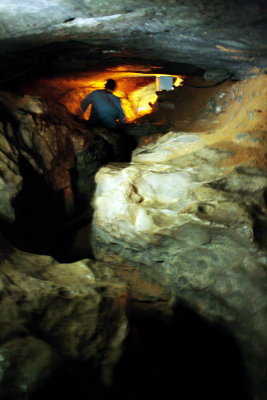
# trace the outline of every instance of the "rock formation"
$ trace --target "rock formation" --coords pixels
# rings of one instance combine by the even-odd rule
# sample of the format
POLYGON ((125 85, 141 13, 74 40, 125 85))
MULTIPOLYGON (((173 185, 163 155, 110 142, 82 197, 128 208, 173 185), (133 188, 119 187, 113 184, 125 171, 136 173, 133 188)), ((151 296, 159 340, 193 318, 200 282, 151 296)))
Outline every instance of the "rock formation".
POLYGON ((37 389, 61 369, 72 365, 83 369, 89 380, 94 376, 106 384, 110 384, 112 377, 112 368, 119 358, 121 351, 121 346, 127 331, 127 322, 125 312, 128 289, 126 285, 117 283, 97 282, 86 261, 82 261, 71 264, 60 264, 50 257, 33 255, 14 249, 1 238, 0 289, 1 302, 0 309, 1 320, 0 349, 0 375, 1 379, 0 390, 1 398, 12 398, 17 399, 23 395, 27 396, 37 389))
MULTIPOLYGON (((137 313, 157 313, 166 319, 173 315, 177 306, 184 304, 206 320, 229 331, 236 341, 243 357, 254 399, 263 399, 265 395, 266 333, 266 274, 267 254, 265 233, 267 224, 266 209, 266 78, 262 76, 213 88, 203 97, 191 96, 192 88, 185 85, 169 93, 159 93, 158 109, 143 121, 145 127, 158 119, 167 119, 172 130, 167 133, 141 137, 130 163, 109 163, 96 173, 96 189, 93 200, 94 214, 92 229, 87 227, 78 234, 69 250, 61 242, 77 193, 90 206, 95 171, 120 151, 116 137, 98 128, 89 131, 59 104, 52 109, 49 101, 28 96, 20 97, 2 91, 1 100, 5 115, 1 126, 3 185, 2 217, 11 224, 20 222, 21 235, 14 242, 21 247, 31 244, 36 251, 44 251, 36 245, 47 237, 65 252, 66 256, 80 258, 84 249, 92 251, 96 261, 79 261, 75 263, 60 264, 48 256, 31 255, 13 248, 4 241, 2 247, 2 318, 4 322, 1 339, 2 395, 8 398, 35 391, 67 363, 75 363, 97 381, 110 381, 114 364, 118 362, 126 332, 125 307, 137 313), (38 218, 32 203, 25 209, 27 201, 19 202, 24 189, 32 194, 38 205, 40 198, 35 194, 41 179, 51 188, 50 223, 46 227, 46 235, 42 234, 44 226, 38 218), (57 229, 54 193, 63 192, 63 225, 57 229), (71 172, 73 167, 81 175, 73 187, 71 172), (25 228, 27 221, 33 233, 28 237, 25 228), (110 314, 114 324, 108 329, 110 314), (185 111, 177 115, 180 106, 185 111), (190 107, 184 108, 191 97, 190 107), (18 369, 13 365, 19 358, 18 369)), ((13 243, 18 232, 4 229, 13 243)), ((46 245, 47 255, 52 250, 46 245)))
MULTIPOLYGON (((138 270, 143 279, 162 287, 162 292, 167 290, 174 301, 186 303, 208 320, 219 323, 233 333, 241 347, 247 368, 250 372, 254 392, 263 398, 267 350, 266 335, 267 322, 266 315, 267 298, 265 294, 267 255, 266 228, 267 224, 266 209, 266 187, 267 183, 266 160, 266 78, 262 77, 234 84, 225 92, 219 91, 213 102, 219 102, 222 97, 230 99, 233 94, 247 93, 233 105, 231 101, 225 101, 217 120, 216 127, 207 131, 171 132, 153 137, 134 151, 130 165, 110 164, 100 169, 96 176, 97 186, 93 202, 95 209, 93 225, 93 242, 95 258, 115 264, 131 265, 138 270), (223 126, 223 121, 227 121, 227 125, 223 126)), ((204 106, 199 116, 200 122, 206 111, 204 106)), ((138 287, 138 282, 133 285, 138 287)))
MULTIPOLYGON (((207 0, 106 1, 42 0, 38 2, 10 0, 1 2, 0 63, 0 229, 0 397, 9 400, 40 400, 51 398, 129 399, 168 398, 173 388, 177 397, 192 399, 203 396, 208 400, 266 400, 267 342, 266 336, 267 200, 266 118, 267 114, 266 0, 207 0), (179 76, 183 83, 169 91, 157 92, 157 104, 151 103, 151 113, 134 122, 125 133, 137 137, 139 143, 130 160, 123 159, 123 138, 100 127, 90 128, 77 117, 80 99, 87 93, 88 85, 110 77, 119 78, 130 108, 139 104, 128 100, 127 93, 138 88, 142 97, 148 90, 155 96, 155 75, 179 76), (63 391, 55 392, 52 383, 56 383, 63 391), (133 84, 127 79, 140 74, 133 84)), ((131 123, 139 111, 132 110, 131 123)))
POLYGON ((266 5, 264 0, 209 1, 181 0, 159 0, 155 1, 139 0, 109 2, 96 0, 84 0, 77 5, 75 1, 51 0, 48 5, 46 0, 41 0, 37 6, 25 1, 12 0, 1 4, 1 19, 3 24, 1 34, 1 52, 3 56, 4 72, 3 80, 7 80, 16 75, 44 67, 46 72, 53 68, 60 70, 81 70, 93 65, 97 68, 106 62, 121 61, 126 64, 132 61, 136 64, 141 60, 149 65, 163 65, 170 64, 170 68, 179 69, 181 74, 195 73, 202 70, 221 69, 229 72, 239 79, 266 71, 266 5), (29 49, 36 48, 33 55, 29 49))
POLYGON ((92 129, 89 133, 87 128, 83 123, 75 120, 62 105, 53 103, 40 98, 29 96, 19 96, 6 92, 0 92, 0 99, 2 110, 2 122, 0 127, 1 155, 1 218, 5 223, 6 229, 20 247, 32 251, 50 254, 53 248, 59 246, 64 232, 66 221, 71 218, 79 219, 86 214, 89 215, 88 203, 94 189, 94 175, 98 168, 119 154, 118 138, 114 137, 110 134, 107 141, 107 131, 102 128, 92 129))

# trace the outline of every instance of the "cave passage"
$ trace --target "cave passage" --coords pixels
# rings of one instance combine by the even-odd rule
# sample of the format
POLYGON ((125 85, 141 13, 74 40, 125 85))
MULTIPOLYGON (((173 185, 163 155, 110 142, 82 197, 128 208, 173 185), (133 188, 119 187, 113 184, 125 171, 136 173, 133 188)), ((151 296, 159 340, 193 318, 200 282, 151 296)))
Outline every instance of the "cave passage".
MULTIPOLYGON (((128 123, 133 123, 141 117, 152 112, 158 97, 156 92, 164 90, 171 90, 181 84, 184 79, 179 75, 170 75, 162 73, 157 73, 157 67, 153 66, 124 65, 126 66, 108 67, 102 67, 103 70, 88 72, 71 73, 57 76, 50 75, 30 79, 20 84, 18 90, 22 95, 27 94, 34 96, 38 96, 58 102, 66 106, 70 113, 75 114, 79 114, 80 110, 80 103, 85 96, 95 90, 103 89, 107 79, 112 79, 116 80, 117 86, 114 94, 120 98, 128 123)), ((83 118, 88 119, 90 115, 90 110, 89 108, 83 118)))
POLYGON ((77 369, 63 368, 60 373, 54 376, 49 383, 40 389, 30 400, 39 400, 64 398, 81 400, 86 398, 94 400, 123 399, 127 400, 166 399, 179 399, 194 400, 200 398, 208 400, 251 400, 249 385, 240 353, 237 344, 231 335, 221 327, 208 323, 188 307, 184 305, 178 305, 172 318, 163 317, 160 313, 147 310, 129 312, 129 319, 130 330, 124 346, 124 354, 115 369, 114 379, 112 387, 105 387, 97 382, 88 372, 88 366, 77 365, 77 369))
POLYGON ((46 181, 44 176, 35 171, 25 157, 21 155, 19 157, 19 165, 20 173, 23 178, 23 187, 12 203, 15 211, 15 221, 14 225, 15 241, 18 247, 34 253, 56 254, 62 251, 62 246, 64 246, 65 232, 64 200, 62 191, 55 191, 53 187, 46 181))
POLYGON ((0 117, 0 225, 1 229, 0 298, 0 400, 242 400, 266 400, 267 342, 267 234, 267 0, 107 1, 43 0, 39 1, 11 0, 1 2, 0 117), (109 78, 117 82, 115 95, 119 97, 126 119, 113 130, 92 123, 89 106, 81 115, 81 102, 92 92, 103 88, 109 78))
MULTIPOLYGON (((55 174, 43 168, 45 157, 41 163, 42 172, 37 172, 26 157, 20 153, 18 159, 19 173, 23 179, 22 188, 12 202, 15 214, 15 221, 12 227, 7 227, 8 239, 20 249, 34 253, 50 255, 63 262, 72 261, 80 257, 75 248, 74 254, 68 254, 71 243, 77 231, 91 221, 92 209, 90 202, 94 192, 94 176, 98 169, 110 162, 130 162, 132 150, 137 146, 139 140, 158 132, 165 133, 168 129, 167 117, 162 121, 144 119, 157 109, 158 96, 160 92, 165 93, 180 85, 182 78, 177 75, 158 74, 150 71, 157 68, 150 66, 146 72, 133 71, 141 66, 120 66, 98 72, 82 73, 55 77, 51 76, 30 78, 18 84, 17 91, 24 96, 31 96, 35 99, 39 97, 47 102, 47 116, 44 116, 43 125, 33 125, 34 133, 38 138, 40 128, 46 130, 44 135, 51 135, 46 137, 43 145, 34 149, 35 153, 33 157, 38 160, 46 156, 42 155, 46 145, 46 140, 53 149, 53 133, 48 124, 54 123, 58 141, 69 142, 73 140, 79 141, 83 135, 86 147, 75 150, 75 164, 72 169, 67 169, 61 161, 70 157, 70 145, 63 150, 51 155, 55 160, 55 165, 60 165, 55 174), (120 97, 128 122, 123 128, 121 132, 105 132, 101 127, 89 128, 86 121, 75 116, 79 113, 80 102, 85 95, 96 89, 102 89, 107 78, 116 78, 118 85, 115 94, 120 97), (71 194, 73 203, 73 213, 66 212, 64 189, 55 189, 55 181, 61 179, 61 175, 72 184, 68 189, 71 194), (67 134, 62 132, 69 123, 74 125, 78 123, 83 133, 78 135, 73 139, 71 126, 67 134), (51 114, 51 119, 49 113, 53 112, 53 104, 61 104, 67 108, 66 112, 51 114)), ((89 249, 85 254, 88 256, 92 255, 89 249)), ((88 119, 90 114, 86 114, 84 118, 88 119)))

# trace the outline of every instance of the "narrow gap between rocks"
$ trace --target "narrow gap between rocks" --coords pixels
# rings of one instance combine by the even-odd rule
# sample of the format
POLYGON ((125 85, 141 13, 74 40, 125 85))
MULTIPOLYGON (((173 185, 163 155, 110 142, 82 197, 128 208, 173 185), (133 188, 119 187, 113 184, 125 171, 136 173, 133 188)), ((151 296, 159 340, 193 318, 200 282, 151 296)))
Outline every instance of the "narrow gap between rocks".
POLYGON ((7 238, 20 249, 34 253, 50 255, 63 262, 70 262, 83 257, 93 257, 87 241, 87 245, 70 250, 77 233, 90 230, 93 209, 90 204, 95 189, 94 176, 98 169, 110 162, 131 162, 131 153, 137 145, 151 135, 166 133, 170 127, 168 121, 168 113, 174 106, 168 95, 168 91, 172 91, 181 84, 182 78, 177 75, 156 74, 158 68, 150 66, 147 73, 138 72, 138 65, 106 69, 102 72, 83 73, 75 75, 37 77, 20 82, 13 88, 15 96, 22 96, 22 110, 26 102, 31 103, 20 118, 14 136, 19 153, 18 160, 19 173, 22 178, 22 188, 12 202, 16 221, 12 224, 2 223, 7 238), (91 91, 103 88, 106 80, 112 78, 116 79, 117 87, 115 94, 120 97, 127 121, 120 132, 113 132, 101 127, 90 127, 86 120, 91 115, 87 112, 82 119, 78 117, 81 100, 91 91), (32 125, 33 134, 41 143, 33 143, 32 149, 27 147, 24 133, 21 138, 19 131, 29 130, 27 118, 32 125), (160 116, 153 119, 153 113, 160 110, 160 116), (74 150, 70 149, 69 141, 74 142, 74 150), (22 126, 26 115, 26 128, 22 126), (40 117, 38 108, 43 109, 40 117), (52 163, 46 160, 52 156, 52 163), (58 145, 54 146, 55 139, 58 145))

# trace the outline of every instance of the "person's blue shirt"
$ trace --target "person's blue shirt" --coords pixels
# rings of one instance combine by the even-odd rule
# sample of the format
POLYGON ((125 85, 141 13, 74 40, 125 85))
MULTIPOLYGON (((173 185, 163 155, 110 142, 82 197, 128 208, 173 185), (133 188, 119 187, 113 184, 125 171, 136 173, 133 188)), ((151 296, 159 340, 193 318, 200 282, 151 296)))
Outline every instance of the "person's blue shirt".
POLYGON ((124 122, 125 118, 124 112, 122 108, 120 98, 116 96, 107 90, 103 89, 104 90, 96 90, 87 95, 81 103, 81 109, 85 112, 90 103, 92 106, 91 115, 89 121, 91 125, 99 124, 107 128, 116 128, 116 121, 124 122))

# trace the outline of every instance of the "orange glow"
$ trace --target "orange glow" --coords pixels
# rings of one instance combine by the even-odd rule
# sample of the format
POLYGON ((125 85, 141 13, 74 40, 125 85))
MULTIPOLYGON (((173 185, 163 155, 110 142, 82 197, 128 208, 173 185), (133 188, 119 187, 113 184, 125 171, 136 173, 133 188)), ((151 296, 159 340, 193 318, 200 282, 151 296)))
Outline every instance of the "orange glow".
POLYGON ((157 100, 157 96, 155 92, 156 88, 155 81, 147 85, 132 91, 127 95, 121 96, 119 92, 115 93, 121 98, 122 106, 124 110, 128 122, 133 122, 137 118, 149 113, 151 113, 153 109, 152 106, 157 100))
MULTIPOLYGON (((80 114, 80 104, 85 96, 94 90, 99 89, 103 89, 106 81, 111 78, 117 81, 117 87, 114 94, 121 98, 122 105, 128 122, 132 122, 138 118, 153 111, 153 105, 157 102, 156 87, 156 77, 165 75, 167 74, 158 74, 152 70, 158 67, 151 67, 125 65, 104 70, 100 72, 80 73, 50 78, 42 78, 29 82, 23 86, 22 91, 26 94, 38 96, 56 101, 65 105, 68 110, 73 114, 80 114), (137 72, 139 69, 146 72, 137 72)), ((174 79, 174 85, 177 86, 183 81, 179 76, 172 75, 174 79)), ((90 114, 90 109, 88 109, 83 117, 88 120, 90 114)))

